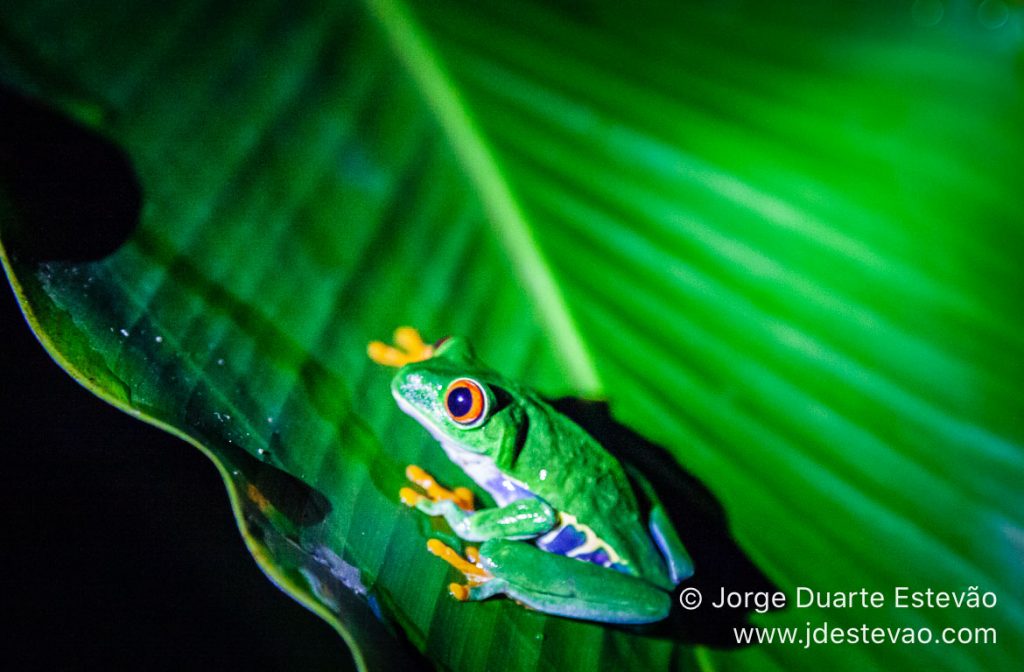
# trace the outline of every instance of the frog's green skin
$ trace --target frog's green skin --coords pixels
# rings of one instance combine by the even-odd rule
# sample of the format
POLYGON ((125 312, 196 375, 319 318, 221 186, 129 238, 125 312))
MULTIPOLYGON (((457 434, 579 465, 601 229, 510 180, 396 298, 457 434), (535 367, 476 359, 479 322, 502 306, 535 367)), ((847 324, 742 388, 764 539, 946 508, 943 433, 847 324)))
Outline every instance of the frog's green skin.
POLYGON ((692 574, 692 563, 649 485, 637 474, 632 474, 649 508, 643 510, 622 465, 589 434, 526 387, 499 374, 478 360, 465 340, 453 336, 440 345, 430 359, 404 365, 392 381, 392 392, 401 409, 422 424, 441 444, 448 456, 495 499, 498 507, 467 513, 451 501, 422 499, 415 506, 429 515, 443 515, 461 539, 482 542, 479 564, 495 577, 469 590, 468 599, 475 600, 502 593, 540 611, 574 618, 617 623, 645 623, 663 619, 671 608, 670 589, 692 574), (480 423, 469 428, 452 421, 445 409, 445 393, 451 381, 466 377, 478 383, 487 396, 487 410, 480 423))

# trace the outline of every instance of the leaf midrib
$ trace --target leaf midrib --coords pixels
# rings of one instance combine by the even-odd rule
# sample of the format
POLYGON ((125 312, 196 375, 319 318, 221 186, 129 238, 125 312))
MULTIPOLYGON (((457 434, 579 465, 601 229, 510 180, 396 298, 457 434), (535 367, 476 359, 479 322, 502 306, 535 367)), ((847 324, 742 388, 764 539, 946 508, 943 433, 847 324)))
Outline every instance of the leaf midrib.
POLYGON ((383 28, 398 60, 405 68, 447 137, 455 156, 478 195, 499 241, 503 246, 521 282, 537 309, 576 393, 593 398, 601 393, 602 385, 583 335, 569 309, 562 292, 543 253, 535 241, 532 224, 524 214, 490 147, 477 127, 436 51, 408 11, 398 0, 365 0, 367 7, 383 28))

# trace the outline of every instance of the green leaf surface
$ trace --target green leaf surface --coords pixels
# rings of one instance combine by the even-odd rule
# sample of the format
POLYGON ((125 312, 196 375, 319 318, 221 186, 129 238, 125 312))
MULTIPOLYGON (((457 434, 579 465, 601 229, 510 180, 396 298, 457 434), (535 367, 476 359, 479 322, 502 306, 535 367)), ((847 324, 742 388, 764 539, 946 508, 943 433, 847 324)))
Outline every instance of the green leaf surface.
POLYGON ((1021 177, 1024 173, 1021 9, 996 2, 847 3, 817 9, 780 2, 668 5, 402 2, 77 3, 5 2, 0 33, 0 76, 6 84, 62 111, 126 152, 142 189, 141 224, 115 253, 96 261, 39 260, 23 241, 39 234, 28 197, 7 179, 0 187, 4 266, 36 333, 61 366, 101 397, 192 442, 210 456, 223 475, 247 544, 270 578, 341 630, 363 667, 387 669, 415 663, 412 647, 446 669, 1010 669, 1024 657, 1024 413, 1018 388, 1024 375, 1021 177), (791 608, 754 616, 759 626, 996 628, 997 645, 767 645, 725 650, 674 633, 658 635, 548 617, 503 600, 461 605, 447 597, 448 568, 425 552, 426 539, 446 532, 397 502, 408 462, 427 466, 443 483, 467 482, 418 426, 399 412, 388 395, 389 374, 365 358, 366 343, 410 323, 430 336, 465 333, 485 360, 552 396, 604 397, 617 420, 658 444, 715 495, 740 549, 782 590, 883 590, 884 609, 791 608), (893 587, 996 593, 993 609, 899 609, 892 601, 893 587))

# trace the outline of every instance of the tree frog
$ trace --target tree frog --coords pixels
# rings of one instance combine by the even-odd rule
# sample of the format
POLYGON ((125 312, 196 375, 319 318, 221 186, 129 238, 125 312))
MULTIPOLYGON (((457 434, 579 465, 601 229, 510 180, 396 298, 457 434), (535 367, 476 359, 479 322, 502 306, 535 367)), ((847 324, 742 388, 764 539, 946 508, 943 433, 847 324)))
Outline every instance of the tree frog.
POLYGON ((429 540, 426 548, 464 574, 467 584, 451 583, 450 594, 460 601, 476 601, 503 594, 536 611, 572 618, 620 624, 640 624, 662 620, 670 613, 672 588, 693 573, 693 563, 649 484, 640 473, 628 472, 598 441, 529 388, 496 372, 478 359, 466 339, 451 336, 434 346, 425 345, 416 330, 406 327, 395 331, 396 348, 376 341, 369 345, 369 356, 378 363, 400 367, 390 386, 398 406, 427 430, 455 464, 493 498, 496 507, 476 510, 469 488, 444 489, 423 469, 411 464, 405 474, 415 487, 401 488, 400 499, 428 516, 442 516, 461 539, 482 544, 465 548, 465 558, 438 539, 429 540))

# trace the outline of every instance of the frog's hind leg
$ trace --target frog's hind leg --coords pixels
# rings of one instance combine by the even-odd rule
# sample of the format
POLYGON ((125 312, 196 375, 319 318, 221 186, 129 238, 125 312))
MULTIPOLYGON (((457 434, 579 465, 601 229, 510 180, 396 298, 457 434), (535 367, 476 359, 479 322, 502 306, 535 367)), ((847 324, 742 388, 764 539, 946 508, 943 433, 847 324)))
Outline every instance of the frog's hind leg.
POLYGON ((486 582, 494 576, 491 572, 478 564, 480 559, 479 551, 472 547, 467 547, 467 558, 465 559, 456 551, 438 539, 430 539, 427 543, 427 548, 429 552, 439 557, 457 570, 464 574, 468 580, 478 583, 486 582))
POLYGON ((671 606, 671 597, 668 593, 647 582, 619 571, 570 557, 546 552, 527 542, 496 539, 485 542, 480 548, 480 567, 489 571, 495 577, 477 591, 469 590, 467 599, 480 599, 500 592, 534 610, 570 618, 618 624, 639 624, 657 622, 668 616, 671 606))
POLYGON ((664 560, 673 585, 677 585, 694 574, 694 564, 692 559, 678 535, 662 504, 649 480, 636 468, 626 463, 626 470, 633 481, 647 500, 649 508, 648 526, 652 537, 664 560))
POLYGON ((649 530, 654 541, 665 561, 673 584, 677 585, 694 574, 694 564, 690 555, 681 541, 663 507, 660 502, 651 509, 649 517, 649 530))

